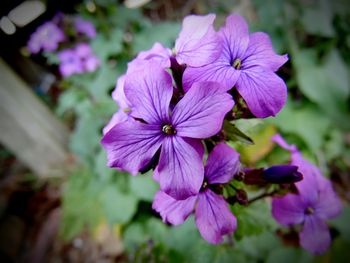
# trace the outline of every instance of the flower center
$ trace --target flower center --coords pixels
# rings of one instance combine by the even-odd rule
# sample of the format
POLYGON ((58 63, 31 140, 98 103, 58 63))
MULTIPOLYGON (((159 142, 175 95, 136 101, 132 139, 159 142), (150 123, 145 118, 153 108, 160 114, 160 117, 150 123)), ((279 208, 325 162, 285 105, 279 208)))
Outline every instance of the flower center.
POLYGON ((314 209, 312 207, 308 207, 305 211, 305 213, 309 215, 314 213, 314 209))
POLYGON ((232 68, 233 67, 238 70, 239 70, 241 66, 241 61, 242 63, 241 59, 238 58, 234 60, 232 64, 232 68))
POLYGON ((174 128, 171 124, 167 124, 162 127, 162 132, 168 135, 172 135, 176 134, 176 130, 174 128))

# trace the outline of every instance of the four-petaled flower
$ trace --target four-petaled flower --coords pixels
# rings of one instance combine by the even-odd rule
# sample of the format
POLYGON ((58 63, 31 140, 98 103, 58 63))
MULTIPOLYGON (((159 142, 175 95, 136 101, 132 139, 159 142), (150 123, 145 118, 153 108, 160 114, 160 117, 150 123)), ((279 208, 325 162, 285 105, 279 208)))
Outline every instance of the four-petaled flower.
POLYGON ((240 168, 239 155, 235 150, 223 143, 219 143, 212 151, 209 155, 205 168, 205 175, 201 190, 197 195, 192 196, 185 200, 176 200, 162 191, 158 191, 156 195, 152 206, 154 210, 160 213, 163 221, 176 225, 183 223, 191 213, 195 210, 195 214, 196 224, 203 238, 209 242, 214 244, 221 243, 224 235, 229 234, 235 231, 237 225, 237 221, 235 217, 231 212, 224 198, 210 189, 216 185, 224 184, 230 181, 240 168))
POLYGON ((283 80, 274 73, 280 67, 288 60, 287 55, 277 55, 272 48, 272 44, 268 35, 264 33, 260 32, 249 34, 248 26, 244 19, 238 15, 230 15, 226 20, 225 26, 221 28, 218 33, 221 38, 223 46, 221 54, 213 63, 209 63, 201 67, 189 67, 185 70, 183 78, 184 89, 189 90, 194 82, 207 80, 221 82, 227 90, 235 87, 239 93, 245 100, 251 112, 257 117, 263 118, 276 115, 281 109, 286 102, 287 92, 286 86, 283 80))
POLYGON ((342 204, 333 189, 330 181, 324 177, 316 166, 305 159, 294 145, 288 145, 279 134, 272 139, 278 144, 291 152, 291 164, 295 165, 303 175, 303 180, 295 184, 298 190, 298 194, 288 194, 282 197, 273 199, 272 206, 272 213, 274 217, 280 224, 288 226, 302 223, 303 227, 299 235, 300 241, 300 245, 307 250, 316 254, 322 254, 327 250, 331 242, 331 236, 327 225, 324 221, 336 217, 341 211, 342 204))
POLYGON ((207 138, 217 133, 221 128, 225 114, 232 109, 234 103, 231 97, 222 86, 214 82, 197 82, 174 107, 170 113, 170 103, 173 93, 173 86, 171 76, 165 70, 151 62, 143 71, 135 72, 126 76, 124 89, 126 97, 131 105, 130 115, 134 118, 115 125, 103 136, 102 143, 108 153, 108 166, 124 169, 134 175, 148 164, 157 151, 161 148, 159 163, 157 167, 161 189, 169 195, 177 199, 185 199, 199 192, 203 179, 203 166, 200 154, 203 145, 199 139, 207 138))

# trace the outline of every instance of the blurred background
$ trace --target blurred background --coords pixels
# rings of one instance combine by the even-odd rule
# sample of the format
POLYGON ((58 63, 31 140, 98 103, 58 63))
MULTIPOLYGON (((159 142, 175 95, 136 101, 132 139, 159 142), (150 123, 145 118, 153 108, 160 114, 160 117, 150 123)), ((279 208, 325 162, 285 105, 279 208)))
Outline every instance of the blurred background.
MULTIPOLYGON (((350 255, 350 85, 349 81, 350 51, 350 3, 345 0, 230 0, 139 0, 37 1, 1 0, 0 8, 0 184, 0 262, 9 262, 348 262, 350 255), (287 83, 289 90, 289 100, 277 118, 240 120, 236 125, 254 139, 256 145, 235 144, 245 165, 261 167, 268 165, 288 162, 288 154, 270 142, 270 136, 279 132, 291 143, 295 143, 307 158, 313 161, 332 182, 344 205, 343 213, 330 223, 333 243, 328 253, 322 256, 314 256, 299 248, 296 233, 283 231, 272 219, 269 201, 259 201, 241 211, 236 211, 239 226, 233 239, 228 244, 215 246, 207 244, 200 236, 191 217, 182 226, 171 227, 163 223, 151 207, 153 197, 158 188, 148 173, 135 177, 106 167, 106 155, 100 144, 102 130, 118 107, 111 97, 117 78, 125 73, 127 64, 140 51, 150 49, 155 41, 171 48, 180 30, 182 18, 189 14, 217 13, 217 29, 223 24, 226 16, 233 12, 241 13, 249 22, 251 31, 264 31, 270 35, 277 54, 288 53, 290 60, 277 72, 287 83), (47 21, 51 21, 64 31, 65 37, 54 50, 33 51, 28 41, 36 30, 47 21), (64 68, 65 61, 59 53, 66 49, 75 50, 81 42, 87 44, 90 55, 81 59, 86 63, 83 69, 64 68), (76 21, 85 21, 85 27, 79 28, 76 21)), ((46 30, 40 38, 50 41, 54 37, 46 30)))

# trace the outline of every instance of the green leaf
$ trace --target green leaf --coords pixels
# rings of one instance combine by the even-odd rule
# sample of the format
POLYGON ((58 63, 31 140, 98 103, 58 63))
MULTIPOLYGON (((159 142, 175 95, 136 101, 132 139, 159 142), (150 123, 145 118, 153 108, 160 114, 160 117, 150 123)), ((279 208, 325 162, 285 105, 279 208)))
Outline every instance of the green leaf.
POLYGON ((130 186, 132 193, 140 199, 146 201, 152 202, 153 199, 155 194, 159 188, 158 184, 152 179, 152 175, 153 174, 149 173, 148 174, 135 176, 130 177, 130 186))
POLYGON ((121 52, 123 47, 122 45, 123 39, 123 31, 118 28, 112 30, 108 37, 102 34, 98 34, 96 38, 92 41, 91 45, 93 49, 96 54, 103 62, 107 60, 110 56, 115 55, 121 52))
POLYGON ((287 263, 296 263, 294 262, 307 263, 312 262, 313 256, 305 251, 301 249, 292 248, 284 247, 278 247, 280 248, 273 249, 269 255, 266 261, 268 263, 278 263, 282 262, 287 263))
POLYGON ((171 22, 163 22, 165 23, 156 24, 152 25, 139 33, 135 35, 134 41, 132 42, 133 50, 136 53, 140 51, 150 49, 155 42, 161 42, 164 46, 168 47, 172 47, 174 43, 180 29, 180 24, 171 22))
POLYGON ((136 197, 132 194, 128 193, 123 193, 116 187, 112 185, 106 187, 103 192, 101 197, 101 201, 104 211, 107 216, 108 222, 111 224, 124 224, 130 221, 130 220, 135 213, 137 208, 138 201, 136 197))
POLYGON ((350 242, 350 223, 349 225, 350 219, 350 207, 348 206, 344 208, 343 209, 343 210, 340 216, 339 216, 335 219, 331 221, 331 224, 336 227, 339 232, 340 232, 342 238, 347 241, 350 242))
POLYGON ((240 130, 233 124, 226 120, 225 119, 223 128, 227 135, 227 139, 234 142, 237 141, 247 144, 251 145, 254 144, 254 141, 248 136, 240 130))
POLYGON ((74 110, 74 112, 78 104, 82 101, 87 98, 86 92, 78 88, 72 88, 65 91, 59 96, 59 100, 57 110, 56 109, 57 114, 61 115, 65 113, 66 111, 70 110, 74 110))

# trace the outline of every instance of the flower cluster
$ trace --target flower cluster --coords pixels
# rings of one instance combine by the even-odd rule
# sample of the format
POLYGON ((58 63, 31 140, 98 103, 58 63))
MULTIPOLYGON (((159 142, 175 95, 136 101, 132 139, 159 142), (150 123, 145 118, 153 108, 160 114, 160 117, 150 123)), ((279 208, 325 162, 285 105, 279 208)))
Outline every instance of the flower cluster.
POLYGON ((31 36, 27 46, 29 51, 33 54, 37 54, 41 51, 48 52, 54 52, 60 50, 57 54, 59 63, 59 70, 63 77, 67 77, 76 74, 87 72, 93 72, 99 67, 100 63, 90 46, 86 41, 86 40, 94 38, 96 35, 96 30, 93 24, 89 21, 85 20, 78 16, 66 16, 60 13, 59 13, 50 21, 45 23, 36 30, 31 36), (75 46, 71 47, 71 42, 78 42, 75 46), (68 45, 70 48, 66 48, 68 45))
POLYGON ((274 166, 266 169, 242 169, 238 152, 225 143, 225 131, 223 123, 243 115, 239 112, 248 108, 249 116, 263 118, 276 115, 286 103, 287 89, 285 83, 275 72, 288 60, 287 55, 278 55, 274 52, 269 36, 261 32, 249 34, 247 23, 241 16, 233 14, 228 17, 224 26, 217 32, 213 26, 215 15, 211 14, 205 16, 191 15, 184 19, 181 31, 172 50, 157 43, 149 50, 141 52, 129 63, 126 74, 120 77, 112 94, 113 99, 119 104, 119 109, 104 128, 101 142, 107 153, 108 166, 127 171, 133 175, 153 169, 153 178, 160 186, 153 203, 153 209, 157 211, 164 221, 175 225, 183 223, 189 215, 194 212, 197 226, 202 237, 212 244, 223 243, 223 236, 233 233, 237 226, 237 220, 230 210, 229 204, 235 203, 248 204, 246 192, 242 189, 235 189, 234 196, 230 195, 227 186, 235 187, 230 183, 234 180, 241 180, 245 185, 292 184, 301 180, 305 172, 298 170, 299 164, 274 166), (206 166, 202 165, 206 158, 206 166))
POLYGON ((29 50, 32 54, 37 54, 41 51, 50 51, 48 52, 55 51, 58 47, 59 43, 63 42, 65 40, 65 36, 64 33, 55 23, 51 22, 47 22, 37 28, 37 30, 31 35, 27 45, 29 50))
POLYGON ((62 50, 62 51, 58 53, 58 57, 60 62, 59 69, 62 76, 67 77, 74 74, 78 74, 86 72, 92 72, 96 70, 100 64, 99 60, 95 55, 92 50, 89 44, 85 43, 79 43, 75 48, 62 50))

